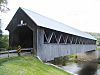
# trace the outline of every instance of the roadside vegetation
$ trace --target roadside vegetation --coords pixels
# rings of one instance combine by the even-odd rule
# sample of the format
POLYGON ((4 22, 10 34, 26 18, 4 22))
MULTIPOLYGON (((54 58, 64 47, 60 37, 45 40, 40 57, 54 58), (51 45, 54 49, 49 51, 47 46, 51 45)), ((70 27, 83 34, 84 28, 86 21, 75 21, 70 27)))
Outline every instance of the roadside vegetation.
POLYGON ((22 56, 18 57, 14 57, 6 58, 1 58, 0 61, 0 75, 72 75, 64 71, 59 69, 52 66, 49 66, 39 61, 36 57, 28 56, 22 56))
POLYGON ((73 54, 71 55, 58 57, 51 61, 49 61, 50 63, 60 66, 66 66, 68 62, 69 63, 76 63, 77 61, 77 55, 75 54, 73 54))
POLYGON ((3 50, 9 49, 8 48, 8 43, 9 45, 8 39, 9 41, 8 35, 3 35, 1 36, 0 37, 0 51, 3 50))
POLYGON ((100 48, 97 48, 97 50, 100 50, 100 48))

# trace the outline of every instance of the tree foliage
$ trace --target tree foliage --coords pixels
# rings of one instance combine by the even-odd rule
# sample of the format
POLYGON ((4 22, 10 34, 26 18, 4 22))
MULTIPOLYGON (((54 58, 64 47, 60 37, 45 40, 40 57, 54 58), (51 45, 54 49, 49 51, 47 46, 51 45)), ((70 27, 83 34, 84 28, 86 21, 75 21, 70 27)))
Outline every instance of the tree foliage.
POLYGON ((3 12, 10 10, 9 9, 7 6, 7 2, 8 4, 7 0, 0 0, 0 11, 3 12))
POLYGON ((0 4, 7 4, 7 0, 0 0, 0 4))
POLYGON ((1 36, 0 37, 0 48, 8 48, 8 35, 3 35, 1 36))

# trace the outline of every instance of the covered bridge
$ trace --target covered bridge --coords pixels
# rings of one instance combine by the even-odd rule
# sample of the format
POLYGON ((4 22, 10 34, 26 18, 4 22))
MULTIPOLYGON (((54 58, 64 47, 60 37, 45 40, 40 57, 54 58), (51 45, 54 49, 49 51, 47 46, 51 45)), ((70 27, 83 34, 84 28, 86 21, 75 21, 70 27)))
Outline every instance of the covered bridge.
POLYGON ((89 34, 88 34, 76 29, 64 24, 51 19, 41 15, 29 10, 23 8, 19 8, 12 19, 8 25, 6 29, 7 30, 9 31, 9 46, 15 48, 13 47, 17 47, 19 45, 23 48, 33 48, 33 50, 32 51, 43 60, 46 61, 52 60, 57 57, 64 56, 72 54, 74 54, 88 51, 95 50, 96 50, 96 39, 92 36, 89 34))

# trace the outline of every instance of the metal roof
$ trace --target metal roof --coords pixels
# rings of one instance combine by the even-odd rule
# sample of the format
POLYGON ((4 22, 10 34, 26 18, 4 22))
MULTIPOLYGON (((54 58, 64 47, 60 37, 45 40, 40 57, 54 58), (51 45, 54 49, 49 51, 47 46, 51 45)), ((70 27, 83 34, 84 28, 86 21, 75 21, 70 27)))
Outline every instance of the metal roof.
POLYGON ((51 19, 41 15, 29 10, 24 8, 20 8, 35 22, 35 23, 39 26, 51 29, 62 32, 67 33, 78 36, 90 39, 96 40, 94 37, 87 33, 81 31, 77 29, 76 29, 64 24, 51 19))

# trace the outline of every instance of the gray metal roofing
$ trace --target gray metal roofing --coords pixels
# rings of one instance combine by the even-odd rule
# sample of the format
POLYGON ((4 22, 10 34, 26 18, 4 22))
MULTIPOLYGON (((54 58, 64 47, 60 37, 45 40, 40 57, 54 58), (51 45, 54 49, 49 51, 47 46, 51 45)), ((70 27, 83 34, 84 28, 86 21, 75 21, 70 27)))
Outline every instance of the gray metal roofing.
POLYGON ((35 23, 39 26, 51 29, 62 32, 67 33, 78 36, 90 39, 96 40, 94 37, 87 33, 81 31, 77 29, 76 29, 64 24, 51 19, 41 15, 29 10, 24 8, 20 8, 35 22, 35 23))

